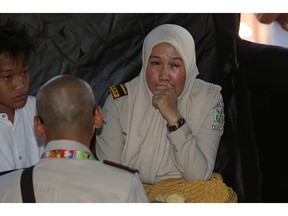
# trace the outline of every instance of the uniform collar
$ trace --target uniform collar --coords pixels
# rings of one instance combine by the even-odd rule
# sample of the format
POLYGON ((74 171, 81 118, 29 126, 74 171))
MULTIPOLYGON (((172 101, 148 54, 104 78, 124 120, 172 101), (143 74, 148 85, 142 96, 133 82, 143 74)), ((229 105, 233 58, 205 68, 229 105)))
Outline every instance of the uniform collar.
POLYGON ((48 142, 46 147, 45 150, 45 151, 49 151, 57 149, 75 150, 82 151, 91 152, 89 148, 88 148, 83 144, 79 142, 72 140, 54 140, 49 142, 48 142))
POLYGON ((82 144, 76 141, 70 140, 53 140, 55 141, 50 141, 47 145, 45 151, 42 156, 42 158, 61 158, 74 159, 91 160, 95 160, 95 158, 91 151, 85 146, 82 144))

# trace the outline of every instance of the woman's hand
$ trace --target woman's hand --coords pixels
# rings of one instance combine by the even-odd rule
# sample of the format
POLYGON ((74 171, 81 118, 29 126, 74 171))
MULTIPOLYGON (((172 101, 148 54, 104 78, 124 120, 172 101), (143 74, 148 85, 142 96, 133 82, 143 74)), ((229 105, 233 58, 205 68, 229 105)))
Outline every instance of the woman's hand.
POLYGON ((177 121, 181 116, 178 109, 178 101, 177 96, 175 90, 175 88, 169 84, 165 85, 158 85, 156 89, 153 93, 152 102, 152 104, 154 108, 159 110, 160 113, 167 122, 170 126, 171 125, 177 122, 177 121))

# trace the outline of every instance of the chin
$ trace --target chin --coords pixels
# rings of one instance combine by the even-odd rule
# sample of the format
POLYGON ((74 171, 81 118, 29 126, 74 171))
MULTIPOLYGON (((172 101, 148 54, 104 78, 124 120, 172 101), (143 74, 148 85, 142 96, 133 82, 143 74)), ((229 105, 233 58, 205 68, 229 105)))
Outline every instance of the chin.
POLYGON ((26 103, 27 99, 27 98, 24 100, 19 101, 15 103, 14 104, 14 109, 19 109, 24 107, 26 103))

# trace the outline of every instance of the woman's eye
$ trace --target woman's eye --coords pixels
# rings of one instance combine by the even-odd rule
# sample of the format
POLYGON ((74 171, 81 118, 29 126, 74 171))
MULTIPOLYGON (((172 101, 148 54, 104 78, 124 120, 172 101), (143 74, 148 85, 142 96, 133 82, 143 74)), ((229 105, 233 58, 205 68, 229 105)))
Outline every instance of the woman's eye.
POLYGON ((151 64, 154 65, 159 65, 160 63, 156 61, 152 61, 151 64))

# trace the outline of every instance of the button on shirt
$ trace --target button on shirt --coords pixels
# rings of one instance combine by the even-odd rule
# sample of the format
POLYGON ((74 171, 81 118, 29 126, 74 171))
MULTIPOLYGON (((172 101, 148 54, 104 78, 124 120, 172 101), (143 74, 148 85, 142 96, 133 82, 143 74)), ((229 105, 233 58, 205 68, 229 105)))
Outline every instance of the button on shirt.
POLYGON ((35 133, 34 126, 34 117, 36 113, 35 97, 29 96, 26 104, 23 108, 15 110, 14 124, 8 119, 8 115, 5 113, 0 113, 0 172, 15 169, 28 167, 35 164, 39 161, 40 157, 44 150, 44 144, 37 140, 35 133))

